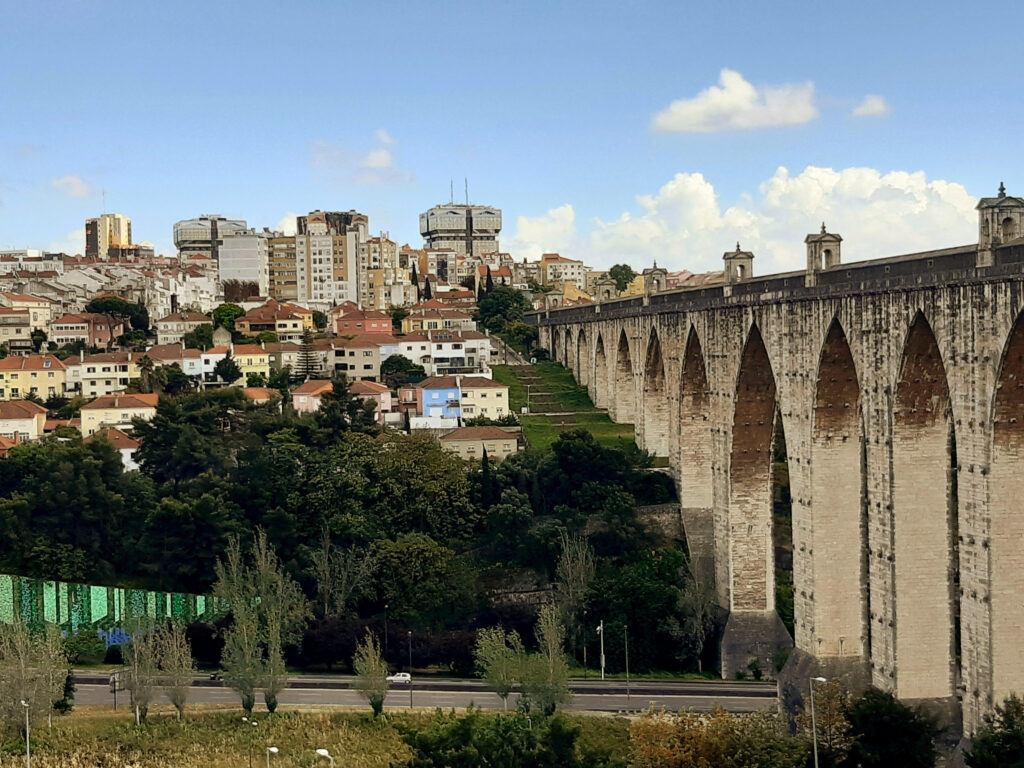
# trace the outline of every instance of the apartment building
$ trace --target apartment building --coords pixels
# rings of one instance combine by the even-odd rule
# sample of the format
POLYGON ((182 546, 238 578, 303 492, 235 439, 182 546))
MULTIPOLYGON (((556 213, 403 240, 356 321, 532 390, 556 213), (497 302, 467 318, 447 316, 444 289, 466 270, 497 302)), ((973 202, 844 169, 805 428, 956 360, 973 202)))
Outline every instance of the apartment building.
POLYGON ((87 397, 100 397, 124 392, 131 381, 138 379, 140 375, 138 360, 145 355, 132 352, 111 352, 87 355, 82 353, 77 360, 70 358, 66 361, 67 371, 67 389, 87 397))
POLYGON ((0 360, 0 401, 19 400, 32 393, 44 400, 65 394, 67 390, 67 369, 64 362, 51 355, 31 354, 23 357, 8 357, 0 360))
POLYGON ((85 223, 85 234, 86 238, 85 257, 106 260, 110 258, 111 247, 132 245, 132 236, 131 219, 123 214, 113 213, 104 213, 100 217, 87 219, 85 223))
POLYGON ((545 285, 555 285, 571 281, 580 291, 587 291, 587 278, 589 270, 582 261, 570 259, 563 257, 556 253, 542 254, 540 263, 541 275, 541 282, 545 285))
POLYGON ((174 344, 182 341, 185 335, 191 333, 203 325, 212 325, 212 320, 209 316, 196 312, 185 311, 171 314, 156 321, 157 343, 161 345, 174 344))
POLYGON ((150 358, 156 366, 176 366, 187 375, 193 377, 198 377, 202 375, 202 361, 200 349, 186 349, 181 342, 163 345, 154 345, 145 352, 145 356, 150 358))
POLYGON ((458 428, 441 437, 439 441, 442 447, 469 461, 480 461, 485 453, 491 461, 501 461, 519 451, 518 438, 518 431, 492 426, 472 426, 458 428))
POLYGON ((6 348, 9 354, 27 354, 33 351, 34 347, 31 337, 32 330, 30 312, 26 309, 17 309, 6 307, 0 307, 0 344, 6 348))
POLYGON ((124 324, 117 320, 112 327, 108 317, 104 315, 85 313, 63 314, 52 322, 52 334, 50 340, 61 346, 78 342, 82 342, 86 347, 105 347, 115 339, 124 334, 124 324))
POLYGON ((502 214, 500 209, 487 206, 449 203, 435 206, 419 216, 420 232, 428 249, 445 249, 454 251, 458 256, 478 256, 499 251, 498 237, 502 227, 502 214))
POLYGON ((51 324, 54 303, 48 298, 21 293, 6 292, 8 293, 0 293, 0 307, 5 307, 17 310, 27 310, 29 314, 30 329, 43 331, 49 337, 51 330, 51 324))
POLYGON ((380 369, 381 362, 389 357, 389 350, 397 347, 394 337, 381 334, 364 334, 348 338, 342 338, 331 340, 334 351, 334 371, 343 373, 352 381, 360 380, 377 381, 381 378, 380 369))
POLYGON ((271 299, 265 304, 249 311, 243 316, 235 320, 235 329, 242 333, 253 337, 266 330, 277 334, 279 341, 298 341, 305 331, 314 328, 312 310, 289 303, 283 303, 271 299))
POLYGON ((462 310, 446 308, 438 301, 439 308, 412 308, 410 312, 401 322, 401 329, 403 333, 409 333, 417 331, 455 329, 456 330, 476 330, 476 323, 470 313, 462 310))
POLYGON ((267 296, 270 288, 269 277, 269 244, 272 234, 266 231, 261 232, 252 229, 243 231, 233 231, 224 235, 218 247, 217 267, 220 284, 235 283, 244 287, 243 295, 267 296))
POLYGON ((177 221, 173 226, 173 239, 180 259, 187 259, 198 255, 217 263, 224 239, 235 234, 249 232, 246 220, 231 220, 217 214, 208 214, 193 219, 177 221))
POLYGON ((436 331, 427 330, 410 333, 399 339, 399 353, 419 365, 423 366, 428 376, 441 376, 449 374, 478 374, 487 378, 491 377, 490 361, 491 349, 490 339, 485 335, 475 331, 440 330, 436 331))
POLYGON ((212 383, 218 381, 214 371, 218 361, 230 355, 241 371, 241 376, 235 382, 222 382, 227 385, 237 385, 244 384, 249 374, 260 374, 265 377, 269 377, 270 373, 269 353, 261 346, 253 344, 243 345, 230 344, 226 346, 216 346, 206 351, 200 353, 205 380, 212 383))
POLYGON ((332 308, 330 312, 330 330, 337 335, 384 334, 390 335, 393 330, 393 322, 390 315, 382 311, 360 309, 354 302, 346 302, 332 308))
POLYGON ((89 437, 104 429, 130 430, 133 425, 133 420, 137 418, 148 421, 155 417, 159 396, 156 394, 111 394, 98 397, 83 406, 80 412, 81 418, 80 431, 84 437, 89 437))

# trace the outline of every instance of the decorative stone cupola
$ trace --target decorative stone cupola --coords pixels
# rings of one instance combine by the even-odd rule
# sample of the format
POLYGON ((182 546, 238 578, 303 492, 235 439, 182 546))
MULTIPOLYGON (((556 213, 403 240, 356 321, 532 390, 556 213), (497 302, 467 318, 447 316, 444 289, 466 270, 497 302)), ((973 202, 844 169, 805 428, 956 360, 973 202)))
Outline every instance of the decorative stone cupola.
POLYGON ((655 259, 652 268, 645 268, 642 273, 644 280, 644 292, 648 295, 666 290, 667 284, 667 270, 658 267, 655 259))
POLYGON ((1007 195, 1005 186, 1001 181, 997 197, 982 198, 976 206, 979 216, 979 238, 977 266, 991 266, 994 262, 994 250, 1000 246, 1024 236, 1024 198, 1007 195))
POLYGON ((750 279, 753 275, 752 265, 754 253, 741 250, 739 242, 737 242, 735 251, 731 252, 727 252, 723 254, 725 280, 729 285, 750 279))
POLYGON ((807 235, 805 241, 807 256, 807 266, 805 280, 805 285, 811 287, 817 284, 816 276, 820 272, 828 270, 841 264, 841 245, 842 239, 838 234, 828 233, 823 221, 820 233, 807 235))

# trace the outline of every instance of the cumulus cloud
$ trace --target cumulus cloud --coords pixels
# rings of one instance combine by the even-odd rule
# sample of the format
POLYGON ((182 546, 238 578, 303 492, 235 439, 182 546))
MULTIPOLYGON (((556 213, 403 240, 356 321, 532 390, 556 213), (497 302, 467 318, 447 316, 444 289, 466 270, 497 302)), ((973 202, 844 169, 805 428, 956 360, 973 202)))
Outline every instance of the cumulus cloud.
POLYGON ((65 253, 69 255, 82 255, 85 251, 85 229, 83 227, 67 233, 63 239, 56 241, 51 241, 48 247, 48 251, 59 253, 65 253))
POLYGON ((53 188, 75 198, 83 198, 89 196, 92 192, 91 186, 79 176, 74 174, 53 179, 51 182, 53 188))
MULTIPOLYGON (((415 174, 408 170, 399 167, 392 151, 382 146, 359 152, 345 146, 323 140, 316 140, 309 145, 309 154, 310 166, 315 172, 353 182, 367 184, 397 184, 415 181, 415 174)), ((383 144, 394 144, 394 139, 383 129, 379 129, 376 133, 377 142, 383 144)))
POLYGON ((890 110, 890 106, 882 96, 876 95, 867 95, 859 105, 853 109, 851 114, 856 117, 875 116, 887 115, 890 110))
POLYGON ((519 260, 525 257, 536 261, 543 253, 554 252, 563 252, 572 248, 577 236, 575 209, 571 204, 565 204, 537 217, 519 216, 516 220, 516 234, 502 247, 519 260))
POLYGON ((654 116, 651 126, 654 130, 673 133, 706 133, 804 124, 817 118, 819 114, 814 102, 815 90, 812 82, 766 86, 759 89, 746 80, 739 72, 725 68, 721 71, 718 85, 708 87, 693 98, 676 100, 667 108, 654 116))
POLYGON ((273 230, 281 232, 287 236, 292 236, 296 234, 297 226, 296 220, 298 215, 297 213, 289 211, 281 218, 275 226, 273 230))
POLYGON ((700 173, 678 173, 654 194, 637 197, 637 208, 608 221, 596 219, 591 230, 575 244, 572 255, 584 258, 597 267, 627 260, 636 267, 650 264, 654 260, 670 269, 721 270, 721 255, 739 240, 744 249, 755 252, 755 271, 760 274, 802 268, 805 262, 803 238, 825 222, 829 230, 844 236, 843 261, 861 260, 969 243, 976 238, 976 199, 960 184, 942 180, 929 180, 923 172, 892 171, 887 173, 868 168, 835 169, 810 166, 795 175, 782 166, 752 194, 744 194, 732 205, 724 206, 712 183, 700 173))

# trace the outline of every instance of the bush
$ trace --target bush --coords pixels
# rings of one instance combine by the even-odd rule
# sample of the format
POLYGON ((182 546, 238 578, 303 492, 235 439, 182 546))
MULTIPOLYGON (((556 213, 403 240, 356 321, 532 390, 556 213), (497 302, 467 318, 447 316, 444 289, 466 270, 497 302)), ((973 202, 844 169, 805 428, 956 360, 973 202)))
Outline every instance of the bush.
POLYGON ((97 664, 104 661, 107 649, 105 643, 96 632, 84 632, 66 637, 65 646, 69 664, 73 665, 92 664, 97 664))
POLYGON ((935 763, 934 739, 937 734, 936 724, 924 714, 901 703, 890 693, 870 688, 848 708, 846 716, 850 724, 854 742, 844 765, 865 768, 881 768, 885 766, 898 765, 902 768, 931 768, 935 763))
POLYGON ((971 749, 965 756, 966 764, 971 768, 1007 768, 1024 765, 1024 700, 1012 695, 1001 704, 997 705, 993 713, 985 715, 983 726, 975 736, 971 749))
POLYGON ((122 648, 119 644, 113 644, 107 648, 103 660, 103 664, 119 665, 123 665, 124 663, 122 648))

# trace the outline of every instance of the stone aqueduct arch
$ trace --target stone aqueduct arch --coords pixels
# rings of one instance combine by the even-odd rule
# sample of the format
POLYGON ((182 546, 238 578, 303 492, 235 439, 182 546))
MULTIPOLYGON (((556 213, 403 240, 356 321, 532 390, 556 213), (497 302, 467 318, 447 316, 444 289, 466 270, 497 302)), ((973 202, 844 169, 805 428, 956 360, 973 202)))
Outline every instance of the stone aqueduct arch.
POLYGON ((576 376, 616 421, 636 423, 640 443, 668 456, 680 491, 682 515, 695 565, 714 585, 720 602, 730 613, 722 649, 722 672, 729 677, 759 653, 765 668, 780 638, 773 603, 767 464, 776 406, 785 424, 793 505, 795 648, 789 665, 887 689, 908 700, 930 700, 961 707, 966 730, 977 728, 983 714, 1010 692, 1024 690, 1024 487, 1024 277, 1019 271, 999 282, 807 297, 685 304, 657 308, 639 300, 548 312, 540 320, 542 342, 571 327, 578 353, 566 357, 576 376))

